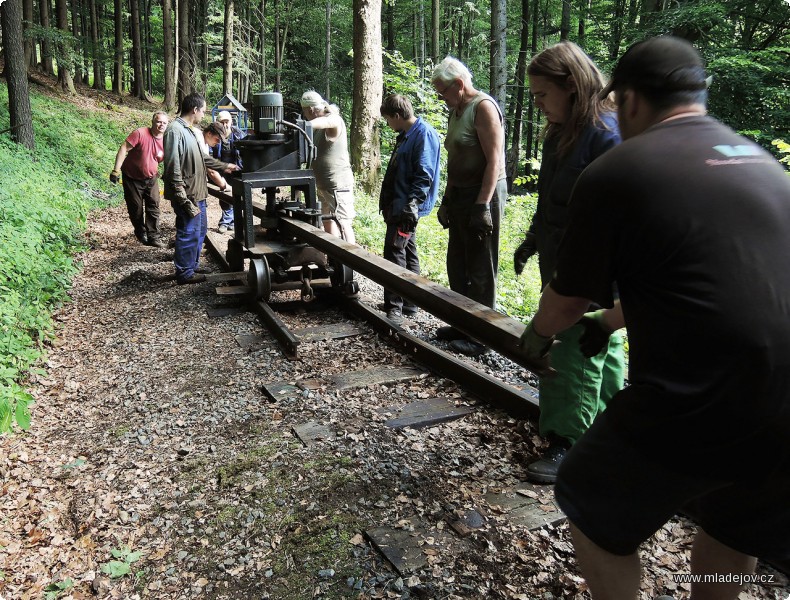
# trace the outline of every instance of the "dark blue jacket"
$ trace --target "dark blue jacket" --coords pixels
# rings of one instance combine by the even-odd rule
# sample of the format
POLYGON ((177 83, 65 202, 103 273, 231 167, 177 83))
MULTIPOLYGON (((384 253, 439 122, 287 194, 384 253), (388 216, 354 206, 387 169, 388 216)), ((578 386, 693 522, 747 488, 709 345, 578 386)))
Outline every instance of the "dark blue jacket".
POLYGON ((398 136, 395 149, 388 165, 381 191, 380 207, 388 221, 397 222, 412 198, 417 200, 418 217, 427 216, 432 210, 438 197, 440 158, 441 145, 438 134, 432 126, 419 117, 413 126, 406 132, 401 132, 398 136))
POLYGON ((234 125, 231 128, 231 133, 225 142, 220 141, 215 147, 211 148, 211 155, 227 163, 235 164, 241 168, 243 167, 241 156, 239 151, 235 146, 234 142, 245 137, 247 135, 234 125))

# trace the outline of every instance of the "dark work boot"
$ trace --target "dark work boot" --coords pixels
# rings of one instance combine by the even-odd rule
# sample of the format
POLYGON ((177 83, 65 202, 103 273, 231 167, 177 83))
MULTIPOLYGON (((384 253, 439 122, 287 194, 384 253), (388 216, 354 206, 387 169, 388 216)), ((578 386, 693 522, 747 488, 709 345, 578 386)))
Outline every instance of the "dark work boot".
POLYGON ((560 464, 569 448, 569 444, 565 440, 557 441, 553 440, 549 447, 540 459, 528 465, 527 470, 527 478, 531 481, 538 483, 551 484, 555 483, 560 464))

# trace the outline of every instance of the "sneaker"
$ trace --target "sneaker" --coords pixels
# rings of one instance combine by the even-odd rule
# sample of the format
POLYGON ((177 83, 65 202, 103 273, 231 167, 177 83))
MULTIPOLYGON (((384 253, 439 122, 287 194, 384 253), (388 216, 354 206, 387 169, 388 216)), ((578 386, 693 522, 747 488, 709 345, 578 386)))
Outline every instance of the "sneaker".
POLYGON ((157 236, 148 237, 147 245, 158 248, 164 248, 168 245, 162 239, 157 236))
POLYGON ((527 470, 527 478, 533 482, 552 484, 556 482, 557 474, 560 465, 568 449, 566 446, 558 443, 552 443, 542 457, 538 460, 528 465, 527 470))
POLYGON ((204 282, 206 281, 206 276, 202 274, 195 273, 191 277, 177 280, 177 285, 194 284, 204 282))
POLYGON ((222 224, 218 226, 218 232, 221 233, 226 233, 232 231, 231 227, 225 224, 222 224))
POLYGON ((457 339, 449 342, 449 348, 456 352, 458 352, 467 356, 474 357, 479 356, 489 351, 488 347, 471 340, 461 339, 457 339))
POLYGON ((203 266, 195 269, 194 272, 198 274, 209 274, 214 272, 214 268, 207 266, 203 266))
POLYGON ((399 325, 403 323, 403 315, 400 309, 396 308, 392 308, 387 311, 387 317, 393 324, 399 325))
POLYGON ((458 330, 453 327, 447 326, 442 326, 444 327, 439 327, 436 331, 435 337, 440 340, 448 341, 457 340, 466 340, 467 336, 458 330))

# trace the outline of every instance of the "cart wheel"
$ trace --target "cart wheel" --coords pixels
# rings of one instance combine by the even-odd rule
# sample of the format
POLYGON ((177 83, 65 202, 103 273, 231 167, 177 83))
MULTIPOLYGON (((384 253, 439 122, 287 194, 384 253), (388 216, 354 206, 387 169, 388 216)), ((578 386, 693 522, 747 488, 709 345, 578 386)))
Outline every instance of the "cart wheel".
POLYGON ((265 257, 250 260, 250 267, 248 273, 248 284, 252 289, 256 300, 262 300, 267 303, 270 298, 272 289, 271 282, 271 277, 268 263, 265 257))
POLYGON ((345 292, 347 289, 349 284, 354 283, 354 271, 349 267, 330 258, 330 264, 333 270, 330 279, 332 285, 336 290, 345 292))

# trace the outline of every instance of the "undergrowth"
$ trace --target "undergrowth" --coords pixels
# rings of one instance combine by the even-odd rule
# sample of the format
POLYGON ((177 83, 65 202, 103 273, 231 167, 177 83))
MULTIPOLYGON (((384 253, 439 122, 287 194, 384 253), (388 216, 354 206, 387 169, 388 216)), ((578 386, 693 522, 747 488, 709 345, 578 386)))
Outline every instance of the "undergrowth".
MULTIPOLYGON (((71 280, 78 267, 73 256, 82 248, 82 235, 89 210, 107 205, 107 199, 118 199, 118 192, 109 195, 106 173, 113 163, 114 155, 123 137, 119 124, 62 101, 31 91, 31 104, 37 149, 32 152, 13 142, 7 134, 0 135, 0 245, 0 434, 11 431, 15 421, 22 430, 30 426, 29 405, 33 400, 24 386, 53 334, 52 311, 67 299, 71 280)), ((9 122, 7 88, 4 83, 0 87, 0 124, 9 122)))

